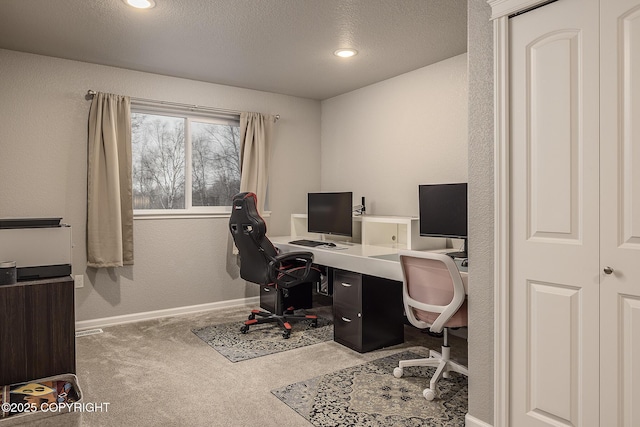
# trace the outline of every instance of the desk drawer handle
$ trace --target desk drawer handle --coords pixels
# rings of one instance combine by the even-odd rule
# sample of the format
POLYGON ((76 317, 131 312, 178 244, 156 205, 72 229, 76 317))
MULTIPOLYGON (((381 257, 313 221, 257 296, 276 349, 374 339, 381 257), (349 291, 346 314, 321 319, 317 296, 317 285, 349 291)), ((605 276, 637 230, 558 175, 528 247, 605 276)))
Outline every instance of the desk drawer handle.
POLYGON ((341 282, 342 286, 346 287, 350 287, 353 285, 349 284, 351 283, 341 282))
POLYGON ((353 320, 343 317, 341 317, 341 319, 345 322, 349 323, 353 320))

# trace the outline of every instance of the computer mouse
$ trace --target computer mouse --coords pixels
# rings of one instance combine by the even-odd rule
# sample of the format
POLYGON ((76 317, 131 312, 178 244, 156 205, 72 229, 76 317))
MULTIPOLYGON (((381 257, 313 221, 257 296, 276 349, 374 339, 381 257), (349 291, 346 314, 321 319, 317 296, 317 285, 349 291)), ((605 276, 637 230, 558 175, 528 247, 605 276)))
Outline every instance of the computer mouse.
POLYGON ((327 243, 326 242, 325 246, 332 247, 336 247, 336 244, 331 242, 327 243))

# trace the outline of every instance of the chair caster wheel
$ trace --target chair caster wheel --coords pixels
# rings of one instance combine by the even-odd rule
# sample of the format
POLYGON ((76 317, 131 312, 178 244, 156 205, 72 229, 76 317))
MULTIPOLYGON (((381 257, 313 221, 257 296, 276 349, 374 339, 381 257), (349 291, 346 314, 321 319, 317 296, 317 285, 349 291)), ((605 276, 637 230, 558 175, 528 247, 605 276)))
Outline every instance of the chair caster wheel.
POLYGON ((289 339, 290 337, 291 332, 290 331, 286 331, 282 333, 283 338, 285 339, 289 339))
POLYGON ((246 334, 248 332, 249 328, 249 326, 247 325, 245 325, 240 328, 240 332, 243 334, 246 334))
POLYGON ((255 314, 251 313, 253 314, 251 314, 248 316, 248 320, 254 320, 255 318, 255 314))
POLYGON ((423 393, 424 398, 428 401, 430 401, 434 400, 435 396, 435 392, 429 388, 428 388, 424 390, 423 393))
POLYGON ((446 372, 442 372, 444 373, 442 374, 443 378, 447 379, 450 378, 450 373, 448 371, 444 371, 446 372))
POLYGON ((315 319, 311 322, 310 326, 313 328, 317 328, 318 326, 318 321, 319 320, 315 319))
POLYGON ((394 368, 393 373, 394 377, 399 378, 401 378, 403 374, 403 369, 399 367, 395 367, 397 368, 394 368))

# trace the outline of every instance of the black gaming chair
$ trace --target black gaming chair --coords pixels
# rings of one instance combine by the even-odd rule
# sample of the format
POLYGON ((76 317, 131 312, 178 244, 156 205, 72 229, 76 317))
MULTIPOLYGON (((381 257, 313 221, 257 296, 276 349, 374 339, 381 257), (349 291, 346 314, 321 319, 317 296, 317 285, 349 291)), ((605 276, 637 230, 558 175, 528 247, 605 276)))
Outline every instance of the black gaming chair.
POLYGON ((248 320, 244 324, 241 329, 241 333, 247 333, 251 325, 270 322, 277 322, 283 329, 283 337, 288 339, 292 331, 289 321, 298 320, 310 320, 313 327, 317 327, 317 315, 294 315, 293 311, 294 307, 289 307, 285 310, 282 303, 290 288, 305 283, 319 281, 320 275, 319 271, 312 266, 313 254, 309 252, 292 252, 280 254, 266 236, 266 224, 259 214, 256 207, 256 194, 249 192, 236 194, 233 199, 232 210, 229 227, 240 256, 240 275, 243 279, 264 286, 274 286, 277 292, 276 309, 274 313, 258 310, 252 310, 248 320))

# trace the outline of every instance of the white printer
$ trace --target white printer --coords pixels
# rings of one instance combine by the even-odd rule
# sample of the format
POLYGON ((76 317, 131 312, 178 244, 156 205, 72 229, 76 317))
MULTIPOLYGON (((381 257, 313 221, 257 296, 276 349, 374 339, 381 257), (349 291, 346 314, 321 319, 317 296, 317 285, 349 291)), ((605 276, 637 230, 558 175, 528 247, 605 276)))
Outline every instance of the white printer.
POLYGON ((16 261, 18 281, 33 280, 71 275, 71 251, 72 245, 71 226, 60 223, 61 218, 0 218, 0 261, 16 261))

